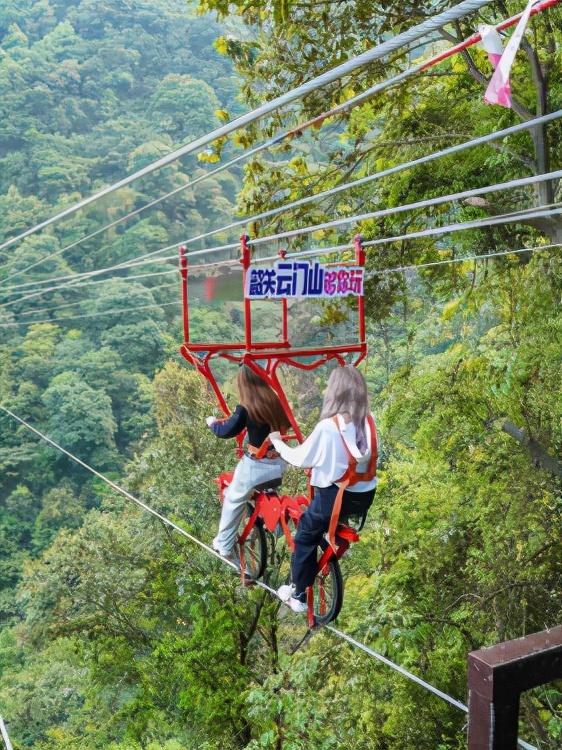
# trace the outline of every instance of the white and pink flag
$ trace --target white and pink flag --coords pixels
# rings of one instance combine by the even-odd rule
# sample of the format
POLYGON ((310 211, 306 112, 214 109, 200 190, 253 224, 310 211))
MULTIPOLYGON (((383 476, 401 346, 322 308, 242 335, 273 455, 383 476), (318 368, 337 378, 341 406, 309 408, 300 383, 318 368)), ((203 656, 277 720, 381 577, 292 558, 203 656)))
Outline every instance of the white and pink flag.
POLYGON ((494 26, 481 24, 477 27, 482 40, 482 44, 495 71, 504 51, 502 38, 494 26))
POLYGON ((479 27, 483 45, 495 70, 485 93, 484 100, 490 104, 497 104, 508 108, 512 107, 510 83, 509 77, 514 60, 530 17, 531 11, 536 0, 529 0, 525 9, 504 51, 501 37, 494 27, 488 26, 479 27))

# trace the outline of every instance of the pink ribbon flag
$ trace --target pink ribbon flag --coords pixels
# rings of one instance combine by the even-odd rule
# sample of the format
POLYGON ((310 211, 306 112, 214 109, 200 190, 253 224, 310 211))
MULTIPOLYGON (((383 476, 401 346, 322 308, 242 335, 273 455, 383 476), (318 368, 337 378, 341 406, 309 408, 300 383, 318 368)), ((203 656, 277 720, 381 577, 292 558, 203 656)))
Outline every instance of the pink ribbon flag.
POLYGON ((509 77, 514 60, 530 17, 531 11, 536 0, 529 0, 519 22, 504 51, 501 37, 494 27, 486 26, 478 27, 482 37, 482 43, 495 70, 485 93, 484 102, 491 104, 496 104, 508 108, 512 107, 511 91, 509 77))
POLYGON ((483 24, 478 26, 478 31, 481 37, 483 47, 487 54, 490 62, 495 70, 503 54, 504 50, 502 38, 494 26, 486 25, 483 24))

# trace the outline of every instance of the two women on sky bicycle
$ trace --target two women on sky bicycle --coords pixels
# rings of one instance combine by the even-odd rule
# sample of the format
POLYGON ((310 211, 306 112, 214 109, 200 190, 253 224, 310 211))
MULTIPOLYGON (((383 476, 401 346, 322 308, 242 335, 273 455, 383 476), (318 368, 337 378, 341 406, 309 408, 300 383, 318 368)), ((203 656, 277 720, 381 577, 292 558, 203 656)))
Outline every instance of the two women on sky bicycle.
POLYGON ((215 549, 226 556, 232 557, 236 542, 238 526, 244 513, 245 504, 251 495, 255 485, 281 477, 287 462, 295 467, 311 469, 310 482, 314 496, 299 521, 291 565, 291 583, 280 587, 277 594, 295 612, 307 612, 306 590, 313 583, 318 570, 318 549, 328 531, 329 541, 333 543, 337 521, 352 515, 365 516, 373 501, 376 488, 376 433, 373 419, 369 412, 366 382, 361 373, 350 364, 334 369, 329 377, 319 422, 309 437, 299 447, 291 448, 284 443, 280 433, 288 427, 288 422, 275 392, 249 368, 244 366, 239 370, 238 383, 241 403, 230 418, 220 422, 209 416, 207 423, 218 437, 233 437, 247 427, 251 446, 262 446, 269 433, 268 453, 262 458, 243 458, 236 468, 232 482, 226 490, 218 534, 213 543, 215 549), (253 384, 244 391, 247 382, 253 384))

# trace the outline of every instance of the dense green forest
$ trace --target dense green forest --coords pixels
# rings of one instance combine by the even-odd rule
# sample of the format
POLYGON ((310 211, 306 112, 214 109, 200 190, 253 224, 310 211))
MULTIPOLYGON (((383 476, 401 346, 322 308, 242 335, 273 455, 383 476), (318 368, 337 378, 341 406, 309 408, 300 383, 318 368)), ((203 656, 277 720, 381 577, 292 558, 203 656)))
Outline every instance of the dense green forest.
MULTIPOLYGON (((466 747, 465 716, 383 666, 318 631, 299 648, 307 626, 260 589, 244 589, 222 566, 9 419, 0 415, 0 713, 7 721, 14 750, 459 750, 466 747)), ((459 699, 465 700, 468 651, 562 623, 562 265, 559 248, 389 272, 400 267, 562 242, 562 219, 557 216, 413 240, 401 240, 369 249, 366 320, 370 353, 365 371, 382 439, 379 489, 360 542, 342 562, 347 591, 338 626, 459 699)), ((123 262, 226 223, 562 107, 562 11, 556 6, 532 19, 512 75, 513 111, 482 103, 491 68, 480 46, 369 100, 339 117, 189 187, 187 184, 243 150, 330 108, 473 32, 479 22, 494 22, 520 11, 522 3, 497 1, 406 54, 361 69, 200 153, 183 159, 0 253, 0 402, 206 542, 213 538, 219 511, 214 478, 237 459, 204 425, 204 416, 217 411, 203 383, 180 357, 179 290, 175 275, 139 277, 131 268, 75 289, 71 285, 17 302, 26 288, 17 285, 70 276, 123 262), (80 238, 178 187, 187 187, 152 209, 66 250, 80 238)), ((217 126, 454 3, 204 0, 5 0, 0 7, 0 243, 217 126)), ((559 120, 335 195, 249 227, 254 234, 297 227, 561 168, 562 126, 559 120)), ((559 182, 365 221, 358 227, 367 241, 560 201, 559 182)), ((534 690, 522 698, 521 734, 541 750, 556 750, 562 743, 562 685, 534 690)), ((293 310, 295 342, 330 341, 352 330, 352 313, 332 306, 293 310)), ((190 320, 194 334, 211 340, 241 337, 240 303, 229 297, 205 304, 202 294, 190 320)), ((314 424, 325 373, 287 380, 302 421, 314 424)), ((277 336, 277 322, 264 309, 257 318, 263 336, 277 336)), ((342 232, 317 232, 309 241, 331 245, 349 240, 342 232)), ((174 262, 142 265, 142 274, 173 272, 174 262)), ((220 370, 221 379, 233 400, 232 370, 220 370)), ((300 248, 309 240, 295 237, 290 246, 300 248)))

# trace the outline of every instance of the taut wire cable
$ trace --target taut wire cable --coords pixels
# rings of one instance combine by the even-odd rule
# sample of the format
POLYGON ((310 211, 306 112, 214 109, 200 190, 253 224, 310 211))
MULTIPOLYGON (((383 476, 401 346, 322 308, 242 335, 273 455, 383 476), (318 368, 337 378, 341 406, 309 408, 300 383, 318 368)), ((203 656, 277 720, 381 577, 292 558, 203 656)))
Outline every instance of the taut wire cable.
MULTIPOLYGON (((108 279, 90 280, 92 276, 99 276, 115 269, 112 267, 107 269, 100 269, 82 274, 66 277, 61 277, 61 279, 69 279, 65 283, 42 289, 38 291, 26 289, 25 292, 30 291, 34 292, 5 303, 0 303, 0 310, 4 307, 9 307, 16 303, 35 298, 44 294, 59 290, 72 291, 92 284, 101 283, 107 283, 111 281, 128 281, 174 273, 178 274, 178 268, 172 268, 165 271, 144 273, 124 277, 118 276, 113 276, 108 279)), ((192 268, 193 272, 200 272, 200 269, 207 268, 227 266, 233 264, 239 264, 239 259, 232 259, 193 265, 192 268)), ((178 260, 176 255, 170 257, 158 260, 166 262, 173 260, 178 260)), ((152 264, 154 261, 142 261, 136 265, 152 264)))
MULTIPOLYGON (((478 219, 455 223, 407 233, 386 238, 379 238, 362 242, 363 247, 367 249, 371 247, 387 245, 399 241, 419 239, 424 237, 437 236, 457 232, 496 226, 507 223, 516 222, 523 222, 539 218, 548 218, 562 214, 562 209, 558 208, 551 208, 547 210, 526 210, 494 216, 484 219, 478 219)), ((287 258, 320 256, 331 253, 348 251, 352 249, 352 244, 347 244, 288 253, 287 258)), ((264 259, 259 259, 256 263, 272 260, 274 256, 264 259)), ((561 205, 560 203, 550 205, 557 207, 561 205)))
POLYGON ((13 244, 51 225, 125 186, 175 161, 181 157, 199 150, 211 143, 259 119, 283 106, 351 73, 358 68, 385 57, 392 52, 406 46, 440 28, 490 4, 493 0, 464 0, 456 6, 436 15, 324 73, 220 127, 196 139, 132 174, 106 187, 6 241, 0 245, 0 251, 13 244))
MULTIPOLYGON (((358 105, 367 99, 437 64, 480 41, 481 37, 479 33, 429 59, 371 87, 337 106, 243 153, 125 215, 114 220, 91 233, 45 256, 23 269, 14 271, 0 281, 0 285, 13 277, 25 273, 43 263, 85 242, 170 198, 263 151, 270 149, 284 140, 301 134, 305 130, 358 105)), ((233 222, 223 227, 202 233, 185 242, 194 242, 242 226, 251 222, 274 216, 282 212, 323 198, 349 188, 358 186, 408 168, 494 140, 492 133, 473 140, 400 166, 394 167, 372 176, 293 202, 287 205, 233 222)), ((533 120, 510 127, 498 132, 495 138, 501 138, 520 131, 532 128, 558 118, 561 111, 539 117, 533 120)), ((533 9, 533 15, 559 2, 559 0, 546 0, 533 9)), ((517 15, 496 25, 495 29, 504 29, 513 24, 519 19, 521 14, 517 15)), ((155 251, 145 256, 156 254, 161 251, 155 251)))
MULTIPOLYGON (((371 212, 344 217, 327 222, 256 238, 250 240, 249 245, 253 247, 263 244, 316 232, 322 230, 338 228, 345 225, 403 213, 409 211, 441 205, 445 203, 488 194, 494 192, 501 192, 515 188, 533 185, 541 182, 554 180, 562 178, 562 170, 557 170, 552 172, 515 179, 505 182, 476 188, 414 202, 407 204, 402 204, 371 212)), ((79 274, 67 275, 62 277, 45 279, 37 282, 27 282, 7 288, 1 291, 12 291, 31 286, 67 279, 77 280, 82 277, 105 273, 111 270, 120 270, 124 267, 118 265, 79 274)), ((191 252, 188 256, 201 256, 239 247, 238 242, 224 245, 191 252)), ((156 262, 163 262, 175 259, 175 255, 159 259, 139 258, 125 267, 135 267, 156 262)))
MULTIPOLYGON (((366 278, 398 272, 421 269, 437 266, 462 263, 468 261, 482 261, 505 256, 523 254, 527 253, 531 254, 561 247, 562 243, 554 243, 482 254, 463 255, 439 261, 433 261, 416 264, 405 265, 370 271, 366 274, 366 278)), ((84 318, 94 318, 114 314, 124 314, 135 311, 165 307, 182 304, 180 300, 172 302, 148 304, 126 308, 103 311, 92 313, 50 318, 40 320, 18 321, 7 323, 0 323, 0 328, 13 328, 24 326, 57 322, 73 323, 74 320, 84 318)), ((24 312, 22 315, 39 314, 67 307, 83 304, 84 300, 50 308, 24 312)), ((162 288, 175 288, 177 284, 154 287, 148 290, 162 288)))
MULTIPOLYGON (((291 202, 236 221, 228 225, 214 229, 184 240, 177 244, 191 245, 193 243, 230 230, 246 226, 267 218, 271 218, 296 208, 321 201, 347 190, 352 190, 357 187, 374 182, 389 176, 463 151, 475 147, 499 140, 513 134, 527 130, 531 130, 535 127, 559 119, 562 115, 562 109, 556 112, 488 134, 476 138, 388 168, 376 173, 357 179, 291 202)), ((129 262, 155 256, 170 249, 174 246, 167 246, 155 251, 138 256, 129 262)), ((219 247, 223 250, 230 249, 237 247, 237 242, 219 247)), ((127 267, 128 261, 114 266, 115 269, 127 267)))
POLYGON ((262 244, 326 230, 335 229, 343 226, 373 219, 380 218, 419 209, 441 205, 445 203, 507 190, 536 184, 542 182, 562 178, 562 169, 547 173, 521 178, 446 195, 405 204, 356 215, 349 217, 345 217, 302 228, 282 232, 267 236, 251 239, 248 244, 252 247, 262 244))
MULTIPOLYGON (((172 260, 177 260, 177 255, 155 258, 149 258, 147 254, 128 261, 125 263, 78 273, 73 273, 58 277, 50 277, 29 282, 25 282, 0 289, 0 294, 11 293, 17 290, 44 285, 59 281, 69 280, 69 284, 73 284, 81 279, 103 274, 113 270, 118 271, 123 271, 132 268, 136 268, 140 266, 155 264, 172 260)), ((190 252, 190 257, 195 257, 201 255, 205 255, 211 252, 221 252, 225 250, 238 249, 241 243, 237 242, 206 249, 190 252)), ((158 253, 169 250, 176 249, 180 245, 185 243, 176 242, 158 250, 158 253)))
MULTIPOLYGON (((522 131, 529 130, 556 120, 562 117, 562 110, 556 111, 504 129, 490 133, 388 168, 379 172, 354 180, 314 194, 233 222, 227 225, 207 231, 181 241, 141 255, 113 266, 114 269, 126 268, 142 259, 156 256, 173 248, 180 244, 188 245, 237 228, 243 227, 261 220, 279 215, 293 209, 317 202, 354 188, 377 181, 386 177, 463 151, 499 140, 522 131)), ((16 273, 24 273, 41 262, 63 252, 67 247, 50 255, 16 273)), ((230 243, 216 248, 209 248, 213 251, 235 249, 238 243, 230 243)))
MULTIPOLYGON (((562 210, 545 210, 537 211, 530 209, 487 218, 452 224, 385 238, 364 241, 363 246, 367 248, 378 245, 383 245, 398 241, 430 236, 437 236, 460 231, 499 225, 512 222, 525 221, 559 215, 562 210)), ((0 304, 0 309, 7 308, 30 299, 36 298, 44 294, 61 290, 72 291, 96 283, 106 283, 117 280, 125 281, 171 273, 178 273, 178 269, 171 269, 167 271, 120 277, 112 277, 103 280, 89 281, 73 284, 74 278, 80 280, 83 276, 72 277, 70 282, 39 290, 13 300, 0 304)), ((298 251, 286 254, 288 258, 323 256, 331 253, 349 251, 353 247, 349 244, 298 251)), ((212 263, 195 264, 189 268, 194 272, 213 267, 235 266, 239 264, 238 259, 219 261, 212 263)), ((278 259, 278 255, 255 259, 254 264, 274 261, 278 259)), ((94 274, 108 273, 113 267, 83 274, 88 278, 94 274)), ((159 259, 168 262, 177 256, 159 259)), ((560 206, 558 202, 550 206, 560 206)))
MULTIPOLYGON (((529 130, 560 118, 562 114, 562 109, 530 120, 453 146, 386 169, 371 175, 339 185, 324 191, 242 219, 184 240, 180 243, 174 243, 136 257, 128 261, 121 262, 111 267, 117 270, 133 266, 142 259, 153 257, 174 248, 179 244, 188 245, 235 228, 250 224, 265 218, 269 218, 301 206, 327 198, 346 190, 376 181, 388 176, 465 150, 492 142, 522 131, 529 130)), ((140 209, 111 223, 105 227, 38 260, 22 269, 17 270, 0 280, 0 286, 10 279, 26 272, 74 247, 81 242, 91 238, 102 231, 137 213, 140 209)), ((195 184, 206 176, 211 176, 222 168, 218 167, 183 187, 188 187, 195 184)), ((237 247, 237 243, 231 243, 216 248, 210 248, 214 251, 233 249, 237 247)), ((280 136, 271 140, 269 144, 281 138, 280 136)), ((15 287, 10 286, 1 291, 7 291, 15 287)), ((28 286, 40 282, 27 282, 28 286)), ((178 192, 178 188, 168 196, 178 192)), ((156 201, 146 206, 155 205, 156 201)), ((350 106, 351 100, 345 104, 350 106)), ((48 278, 42 282, 49 282, 48 278)))
MULTIPOLYGON (((498 192, 562 178, 562 169, 552 172, 515 179, 505 182, 423 200, 408 204, 403 204, 372 212, 345 217, 327 222, 256 238, 249 240, 249 245, 254 246, 308 234, 321 230, 332 229, 348 224, 397 214, 412 210, 440 205, 447 202, 451 202, 494 192, 498 192)), ((149 262, 149 256, 174 248, 181 244, 188 245, 188 241, 176 243, 144 256, 140 256, 134 260, 126 263, 108 267, 105 271, 114 270, 120 270, 149 262)), ((188 258, 211 254, 239 248, 239 242, 188 252, 188 258)), ((176 256, 167 256, 163 258, 153 258, 152 262, 173 260, 176 256)), ((333 188, 325 193, 332 193, 340 188, 333 188)), ((19 284, 11 289, 20 288, 19 284)), ((556 114, 559 118, 562 111, 556 114)), ((28 281, 28 286, 34 283, 28 281)))
POLYGON ((11 744, 5 724, 4 720, 0 715, 0 735, 4 742, 6 750, 13 750, 12 744, 11 744))
MULTIPOLYGON (((238 573, 238 566, 233 562, 223 557, 210 546, 203 542, 180 526, 142 501, 76 456, 49 437, 31 425, 2 404, 0 404, 0 409, 12 419, 23 426, 49 445, 65 455, 73 461, 104 482, 118 493, 158 519, 165 525, 170 527, 238 573)), ((371 648, 331 625, 326 625, 326 629, 337 637, 343 640, 394 670, 406 678, 464 713, 468 713, 468 707, 464 704, 371 648)), ((258 579, 256 585, 267 591, 275 598, 282 603, 275 589, 258 579)), ((519 745, 526 750, 538 750, 522 740, 518 740, 519 745)))
POLYGON ((32 321, 4 323, 0 324, 0 328, 16 327, 22 325, 31 325, 49 323, 64 321, 71 323, 77 319, 90 318, 94 318, 111 315, 126 315, 130 312, 159 308, 183 304, 179 300, 177 301, 157 304, 153 303, 131 307, 119 308, 90 313, 59 317, 42 320, 30 320, 32 321))
POLYGON ((512 255, 539 252, 558 248, 562 247, 562 243, 552 243, 554 244, 541 245, 525 248, 521 248, 490 253, 480 254, 463 255, 453 258, 446 259, 439 261, 432 261, 416 264, 398 266, 390 268, 371 271, 367 273, 367 278, 372 278, 376 276, 389 274, 390 273, 422 269, 437 266, 461 263, 469 261, 485 261, 489 259, 512 255))
MULTIPOLYGON (((84 299, 78 300, 72 302, 64 303, 48 308, 42 308, 31 310, 27 310, 18 314, 22 317, 25 316, 41 314, 67 308, 79 306, 88 302, 92 303, 93 299, 91 298, 84 299)), ((152 293, 156 291, 160 291, 166 289, 178 289, 178 282, 172 284, 170 283, 148 287, 143 287, 144 290, 152 293)))
MULTIPOLYGON (((108 283, 112 281, 131 281, 170 274, 179 272, 177 268, 171 268, 165 271, 142 273, 144 274, 136 274, 125 276, 112 276, 107 279, 92 279, 87 276, 84 279, 81 275, 77 280, 78 283, 74 283, 70 280, 63 284, 57 285, 47 288, 41 289, 41 294, 44 294, 59 290, 70 291, 74 291, 90 285, 108 283)), ((23 298, 18 298, 21 300, 26 299, 32 296, 41 296, 38 294, 23 298)))

